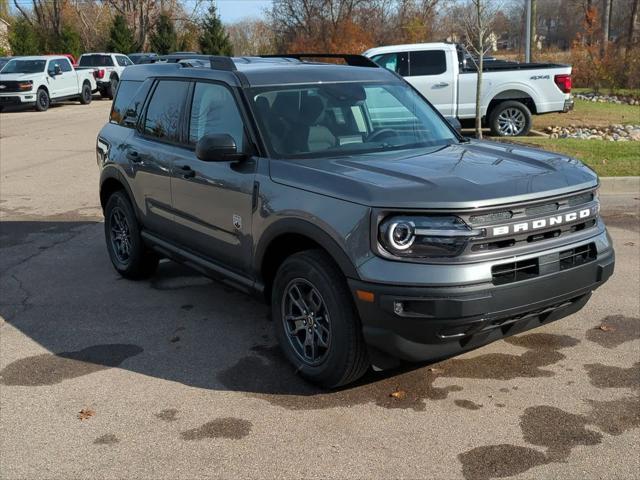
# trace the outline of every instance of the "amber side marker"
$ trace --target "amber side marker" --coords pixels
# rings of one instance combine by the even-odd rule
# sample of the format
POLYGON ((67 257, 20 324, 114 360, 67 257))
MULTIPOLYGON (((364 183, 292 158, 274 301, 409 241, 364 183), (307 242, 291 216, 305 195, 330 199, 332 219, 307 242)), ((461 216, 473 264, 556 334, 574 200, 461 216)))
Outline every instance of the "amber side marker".
POLYGON ((374 293, 366 291, 361 290, 357 290, 356 292, 359 300, 371 303, 373 303, 375 298, 374 293))

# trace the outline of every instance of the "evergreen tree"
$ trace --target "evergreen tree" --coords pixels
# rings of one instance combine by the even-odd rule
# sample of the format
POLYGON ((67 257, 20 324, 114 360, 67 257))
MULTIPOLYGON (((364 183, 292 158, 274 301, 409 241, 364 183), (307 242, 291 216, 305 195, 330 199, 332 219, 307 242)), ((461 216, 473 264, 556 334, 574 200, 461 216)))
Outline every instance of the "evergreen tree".
POLYGON ((30 22, 23 18, 18 18, 13 23, 9 32, 9 42, 13 55, 17 56, 28 55, 38 55, 41 51, 40 39, 38 33, 30 22))
POLYGON ((201 34, 199 39, 200 49, 203 54, 214 55, 232 55, 233 48, 228 35, 219 17, 214 3, 212 2, 206 14, 202 20, 200 25, 201 29, 201 34))
POLYGON ((76 30, 68 26, 63 26, 61 34, 55 41, 55 50, 62 53, 70 53, 75 56, 77 59, 82 52, 82 43, 80 35, 76 30))
POLYGON ((111 52, 116 52, 126 54, 131 53, 137 50, 137 45, 134 39, 133 33, 129 28, 123 15, 117 15, 114 19, 113 23, 110 29, 109 39, 107 43, 107 50, 111 52))
POLYGON ((159 17, 155 30, 150 38, 150 44, 152 51, 161 55, 167 54, 176 50, 177 37, 173 21, 168 14, 162 13, 159 17))

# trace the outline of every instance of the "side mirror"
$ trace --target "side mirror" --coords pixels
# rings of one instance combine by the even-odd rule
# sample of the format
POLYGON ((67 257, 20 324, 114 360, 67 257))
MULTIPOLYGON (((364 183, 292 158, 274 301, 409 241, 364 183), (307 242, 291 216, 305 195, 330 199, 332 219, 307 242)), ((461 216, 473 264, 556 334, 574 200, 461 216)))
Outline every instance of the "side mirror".
POLYGON ((200 160, 208 162, 233 161, 237 161, 246 158, 246 154, 238 152, 236 143, 232 136, 228 134, 206 134, 196 143, 196 157, 200 160))
POLYGON ((57 76, 62 74, 62 71, 60 66, 56 64, 55 66, 54 64, 53 75, 53 76, 57 76))
POLYGON ((445 117, 445 118, 450 125, 460 134, 462 134, 462 126, 458 118, 454 117, 445 117))

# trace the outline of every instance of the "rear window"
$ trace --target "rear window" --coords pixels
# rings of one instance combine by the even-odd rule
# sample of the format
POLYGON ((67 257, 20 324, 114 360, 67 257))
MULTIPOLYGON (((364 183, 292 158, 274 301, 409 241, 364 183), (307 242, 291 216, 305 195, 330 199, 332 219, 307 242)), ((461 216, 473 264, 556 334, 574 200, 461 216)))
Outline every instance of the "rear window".
POLYGON ((83 55, 80 59, 79 66, 84 67, 108 67, 114 65, 113 61, 110 55, 83 55))
POLYGON ((110 122, 131 128, 134 127, 141 113, 146 96, 153 81, 149 80, 143 82, 126 80, 119 82, 117 91, 110 116, 110 122))
POLYGON ((417 76, 438 75, 446 72, 446 58, 444 50, 433 50, 431 51, 420 51, 410 52, 410 58, 409 62, 410 66, 410 76, 417 76))

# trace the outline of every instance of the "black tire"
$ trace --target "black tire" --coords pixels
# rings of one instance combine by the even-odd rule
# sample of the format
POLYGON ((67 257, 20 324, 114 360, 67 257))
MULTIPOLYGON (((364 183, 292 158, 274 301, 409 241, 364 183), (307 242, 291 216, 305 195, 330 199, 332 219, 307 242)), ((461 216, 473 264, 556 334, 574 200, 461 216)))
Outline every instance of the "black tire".
POLYGON ((92 93, 90 84, 86 83, 84 83, 82 87, 82 88, 79 99, 80 103, 84 105, 89 104, 91 103, 92 99, 92 93))
POLYGON ((98 90, 101 96, 101 98, 107 99, 111 99, 110 88, 108 87, 104 87, 98 90))
POLYGON ((39 88, 37 92, 36 97, 35 110, 41 112, 48 110, 50 103, 50 98, 47 91, 43 88, 39 88))
POLYGON ((140 234, 140 228, 132 206, 126 194, 122 191, 117 191, 110 196, 106 204, 104 213, 105 219, 105 238, 109 255, 114 268, 124 277, 130 279, 140 279, 147 278, 153 274, 158 267, 159 256, 145 246, 140 234), (122 247, 124 242, 127 248, 122 247))
POLYGON ((109 85, 108 85, 105 90, 106 94, 109 99, 113 99, 117 90, 117 88, 119 81, 118 77, 114 76, 110 79, 109 85))
POLYGON ((308 250, 293 255, 284 261, 277 272, 272 289, 272 314, 276 336, 285 355, 303 377, 312 382, 327 388, 334 388, 353 382, 362 376, 370 367, 366 346, 362 335, 361 324, 350 292, 343 274, 327 254, 319 250, 308 250), (301 295, 288 296, 294 286, 300 286, 301 295), (302 308, 295 307, 300 303, 309 308, 308 315, 302 315, 302 308), (305 357, 309 351, 319 354, 315 359, 305 357), (301 291, 310 288, 308 295, 301 291), (306 341, 311 338, 310 345, 306 347, 306 341), (291 333, 292 329, 300 330, 295 334, 291 333), (298 296, 298 302, 291 299, 298 296), (304 302, 299 302, 299 298, 304 298, 304 302), (322 304, 323 308, 315 308, 322 304), (286 314, 295 312, 292 316, 286 314), (300 338, 303 333, 304 341, 300 338), (316 347, 310 346, 315 342, 316 347))
POLYGON ((519 101, 504 101, 495 106, 490 114, 489 123, 492 135, 504 137, 513 136, 527 136, 532 126, 532 114, 528 107, 519 101))

